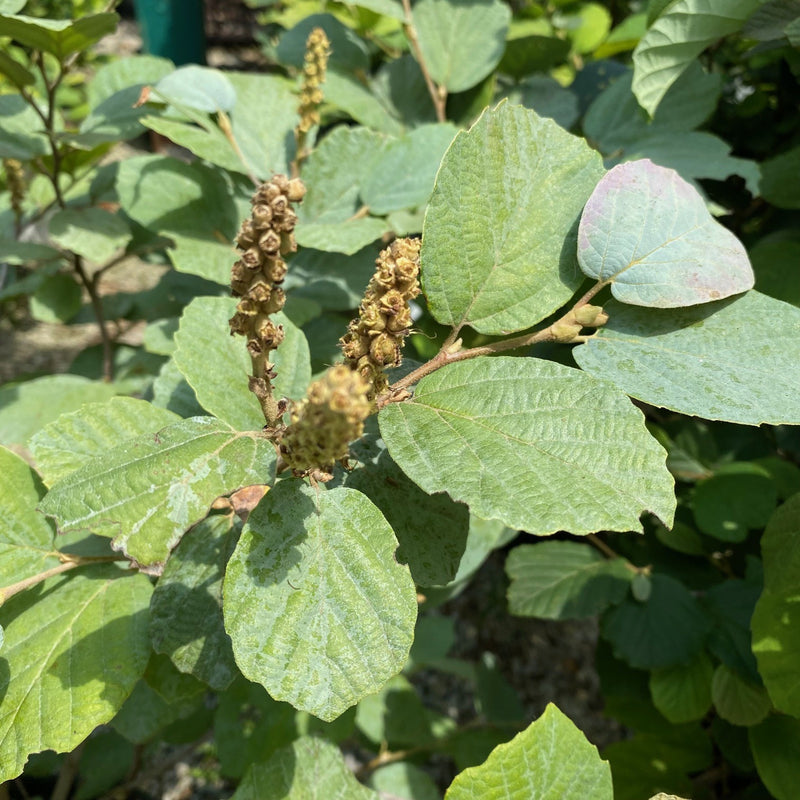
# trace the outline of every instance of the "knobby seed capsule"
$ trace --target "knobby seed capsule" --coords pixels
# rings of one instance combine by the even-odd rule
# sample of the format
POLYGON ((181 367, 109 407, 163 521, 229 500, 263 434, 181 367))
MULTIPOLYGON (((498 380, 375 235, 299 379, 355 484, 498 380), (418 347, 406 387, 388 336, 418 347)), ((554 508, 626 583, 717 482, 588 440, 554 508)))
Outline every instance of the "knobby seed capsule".
POLYGON ((272 398, 271 380, 275 377, 274 366, 269 360, 269 353, 280 345, 284 337, 283 327, 273 322, 269 317, 284 308, 285 294, 281 286, 286 276, 287 268, 283 256, 297 249, 293 232, 297 219, 291 204, 302 200, 306 186, 298 179, 289 179, 283 175, 276 175, 269 181, 261 185, 251 200, 252 211, 250 218, 244 221, 236 237, 236 244, 241 253, 231 270, 231 289, 234 296, 240 298, 234 315, 229 322, 231 333, 245 336, 253 368, 250 387, 258 398, 268 424, 272 425, 281 415, 283 406, 272 398))
POLYGON ((318 481, 330 479, 333 466, 348 455, 349 442, 362 437, 365 420, 372 411, 369 396, 370 385, 358 374, 342 363, 329 369, 309 386, 306 397, 292 411, 291 425, 286 429, 281 441, 281 455, 295 475, 313 475, 318 481))
POLYGON ((340 341, 346 364, 372 386, 369 395, 372 401, 389 387, 385 369, 400 365, 402 356, 401 350, 411 325, 411 315, 408 303, 419 294, 419 256, 421 243, 419 239, 404 238, 396 240, 386 249, 381 252, 376 262, 376 269, 359 307, 359 317, 351 322, 345 335, 340 341))
POLYGON ((314 28, 307 38, 303 72, 303 80, 298 111, 300 118, 297 129, 298 136, 303 136, 320 122, 319 109, 323 99, 323 95, 320 86, 325 80, 327 65, 330 52, 330 42, 322 28, 314 28))

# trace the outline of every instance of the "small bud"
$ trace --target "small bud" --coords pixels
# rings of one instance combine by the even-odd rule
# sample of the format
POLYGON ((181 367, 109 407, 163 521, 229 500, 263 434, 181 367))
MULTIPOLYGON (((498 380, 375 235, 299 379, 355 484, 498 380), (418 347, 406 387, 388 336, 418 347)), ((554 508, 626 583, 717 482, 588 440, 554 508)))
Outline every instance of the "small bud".
POLYGON ((598 324, 602 325, 608 318, 601 306, 585 305, 575 309, 573 313, 576 321, 585 327, 594 327, 598 325, 597 320, 603 316, 606 318, 598 324))
POLYGON ((303 182, 299 179, 293 179, 287 183, 286 194, 290 201, 294 202, 298 202, 302 200, 306 192, 306 188, 303 182))
POLYGON ((554 341, 561 343, 570 343, 579 335, 582 327, 580 323, 563 320, 557 322, 550 326, 550 330, 553 336, 554 341))

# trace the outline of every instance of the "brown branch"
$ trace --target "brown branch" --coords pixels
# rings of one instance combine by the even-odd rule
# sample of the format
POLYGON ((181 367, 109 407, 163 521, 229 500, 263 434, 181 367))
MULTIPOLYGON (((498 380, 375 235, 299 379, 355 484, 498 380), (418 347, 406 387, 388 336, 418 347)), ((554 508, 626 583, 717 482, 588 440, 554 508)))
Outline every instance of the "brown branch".
POLYGON ((564 326, 575 326, 575 311, 588 303, 610 281, 598 281, 559 319, 547 327, 535 332, 464 350, 457 350, 459 340, 456 338, 461 326, 454 328, 446 339, 437 355, 430 360, 390 386, 388 391, 375 401, 379 409, 393 402, 401 401, 408 396, 405 390, 429 374, 449 364, 482 356, 489 355, 530 346, 544 342, 581 343, 592 337, 576 334, 564 333, 564 326))
POLYGON ((403 760, 418 754, 440 749, 443 744, 455 736, 465 731, 487 729, 510 729, 518 732, 522 726, 516 723, 490 723, 480 719, 475 719, 460 726, 455 730, 430 744, 418 745, 404 750, 394 751, 383 750, 375 757, 358 768, 355 773, 357 779, 363 780, 370 774, 377 769, 388 764, 403 760))
POLYGON ((112 341, 107 326, 101 298, 98 291, 98 283, 91 278, 85 270, 81 256, 73 253, 73 266, 81 282, 89 295, 101 336, 103 352, 103 378, 105 382, 111 382, 113 378, 113 364, 112 341))
POLYGON ((72 785, 78 773, 81 757, 87 740, 85 740, 67 755, 59 772, 58 778, 49 800, 67 800, 72 785))
POLYGON ((239 145, 235 138, 229 116, 224 112, 218 109, 217 114, 218 124, 224 135, 231 145, 238 158, 247 169, 247 175, 253 183, 255 187, 259 186, 261 182, 249 168, 239 145))
POLYGON ((417 34, 413 21, 410 0, 402 0, 405 16, 404 29, 412 50, 421 70, 435 109, 437 121, 446 122, 446 109, 447 91, 446 87, 437 85, 432 78, 421 50, 417 34))
POLYGON ((88 557, 73 556, 70 554, 57 552, 52 554, 62 559, 62 563, 54 567, 5 587, 0 587, 0 605, 4 604, 9 598, 40 583, 49 578, 87 564, 103 563, 128 560, 121 556, 110 556, 88 557))

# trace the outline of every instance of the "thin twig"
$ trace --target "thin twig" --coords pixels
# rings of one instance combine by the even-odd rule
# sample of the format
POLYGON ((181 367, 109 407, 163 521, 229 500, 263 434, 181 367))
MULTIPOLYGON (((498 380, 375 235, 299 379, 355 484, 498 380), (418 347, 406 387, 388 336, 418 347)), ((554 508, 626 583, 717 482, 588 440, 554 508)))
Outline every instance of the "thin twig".
POLYGON ((0 587, 0 606, 11 597, 40 583, 49 578, 88 564, 102 563, 127 560, 122 556, 79 557, 63 553, 53 553, 63 559, 62 563, 54 567, 5 587, 0 587))
POLYGON ((89 296, 100 332, 103 352, 103 380, 110 383, 113 379, 113 364, 112 341, 108 331, 102 301, 98 291, 98 284, 88 274, 85 269, 80 255, 74 253, 73 266, 89 296))
POLYGON ((57 781, 52 793, 50 800, 67 800, 72 785, 78 772, 80 761, 86 742, 84 741, 67 755, 61 767, 57 781))
POLYGON ((482 356, 494 354, 550 341, 560 341, 571 344, 588 341, 588 336, 575 335, 567 341, 556 333, 560 324, 574 319, 575 310, 586 305, 609 281, 598 281, 558 320, 545 328, 531 333, 464 350, 454 350, 460 326, 453 329, 443 344, 439 352, 430 360, 390 386, 388 391, 375 401, 379 409, 390 403, 399 401, 407 397, 405 390, 429 374, 446 365, 482 356))
POLYGON ((152 252, 157 252, 166 248, 169 246, 169 240, 161 239, 158 241, 144 245, 134 250, 122 252, 94 271, 91 276, 92 283, 98 288, 100 278, 108 271, 129 258, 142 256, 152 252))
POLYGON ((437 120, 441 122, 446 122, 446 109, 447 91, 446 87, 437 85, 432 78, 422 53, 417 34, 413 21, 410 0, 402 0, 405 16, 404 29, 415 57, 420 67, 435 109, 437 120))
POLYGON ((355 775, 359 780, 363 780, 370 774, 377 769, 388 764, 403 760, 418 754, 441 748, 442 744, 465 731, 487 729, 509 729, 519 731, 522 726, 516 723, 490 723, 480 719, 475 719, 460 726, 451 733, 429 744, 419 745, 404 750, 394 751, 384 750, 368 762, 364 764, 355 771, 355 775))
POLYGON ((586 539, 609 559, 615 559, 620 557, 613 549, 595 534, 587 534, 586 539))
POLYGON ((231 145, 238 158, 247 169, 247 175, 253 183, 256 188, 262 183, 250 169, 247 163, 239 145, 234 135, 229 116, 224 112, 218 109, 217 114, 219 127, 231 145))

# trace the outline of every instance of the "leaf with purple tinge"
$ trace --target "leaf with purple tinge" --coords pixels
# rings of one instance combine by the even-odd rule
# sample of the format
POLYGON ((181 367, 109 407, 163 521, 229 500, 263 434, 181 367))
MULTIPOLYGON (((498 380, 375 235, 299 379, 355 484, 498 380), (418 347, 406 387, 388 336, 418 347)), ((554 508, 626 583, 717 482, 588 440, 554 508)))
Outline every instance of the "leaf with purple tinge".
POLYGON ((673 308, 694 305, 722 299, 751 289, 754 284, 754 274, 744 247, 732 233, 713 219, 699 193, 673 170, 655 165, 647 158, 615 166, 600 181, 583 209, 578 236, 578 262, 586 275, 611 284, 612 294, 621 302, 648 307, 673 308))

